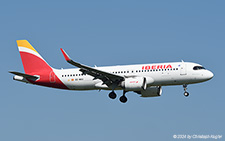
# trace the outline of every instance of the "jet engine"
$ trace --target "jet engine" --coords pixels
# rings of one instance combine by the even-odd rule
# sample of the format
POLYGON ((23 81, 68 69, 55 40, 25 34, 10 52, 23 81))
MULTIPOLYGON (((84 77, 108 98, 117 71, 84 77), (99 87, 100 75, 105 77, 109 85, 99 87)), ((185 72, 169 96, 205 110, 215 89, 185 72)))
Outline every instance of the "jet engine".
POLYGON ((161 86, 151 86, 153 87, 149 87, 145 90, 137 91, 134 91, 142 96, 140 97, 154 97, 161 96, 162 92, 162 90, 161 86))
POLYGON ((145 90, 147 87, 146 78, 144 77, 133 77, 131 78, 127 78, 121 83, 121 87, 125 89, 127 91, 138 91, 145 90))

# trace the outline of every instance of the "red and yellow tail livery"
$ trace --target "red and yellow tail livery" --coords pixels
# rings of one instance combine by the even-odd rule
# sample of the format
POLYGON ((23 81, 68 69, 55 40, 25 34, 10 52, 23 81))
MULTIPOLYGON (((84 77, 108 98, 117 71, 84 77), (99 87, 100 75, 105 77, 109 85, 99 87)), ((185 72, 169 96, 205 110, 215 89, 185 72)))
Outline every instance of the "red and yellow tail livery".
POLYGON ((50 87, 66 89, 68 89, 61 81, 55 73, 53 68, 50 66, 48 64, 41 56, 33 47, 27 40, 17 40, 17 43, 20 54, 22 61, 25 73, 25 74, 17 72, 10 72, 17 75, 13 78, 15 79, 19 79, 19 81, 21 81, 34 84, 50 87))
POLYGON ((47 63, 40 55, 32 46, 27 40, 17 40, 17 43, 21 57, 25 73, 28 74, 33 74, 37 72, 44 71, 50 71, 51 69, 51 68, 47 63))

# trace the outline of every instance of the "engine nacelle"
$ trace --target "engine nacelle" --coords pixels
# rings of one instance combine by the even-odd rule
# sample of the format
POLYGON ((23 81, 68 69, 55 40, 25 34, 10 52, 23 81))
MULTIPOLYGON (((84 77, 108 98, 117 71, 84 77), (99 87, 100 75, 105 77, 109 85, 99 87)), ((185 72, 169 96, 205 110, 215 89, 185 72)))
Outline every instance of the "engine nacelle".
POLYGON ((161 96, 162 92, 162 88, 159 86, 151 86, 153 87, 149 87, 145 90, 143 90, 139 92, 136 93, 141 94, 141 97, 154 97, 161 96))
POLYGON ((121 87, 125 89, 127 91, 138 91, 145 90, 147 87, 146 78, 144 77, 133 77, 131 78, 127 78, 121 83, 121 87))

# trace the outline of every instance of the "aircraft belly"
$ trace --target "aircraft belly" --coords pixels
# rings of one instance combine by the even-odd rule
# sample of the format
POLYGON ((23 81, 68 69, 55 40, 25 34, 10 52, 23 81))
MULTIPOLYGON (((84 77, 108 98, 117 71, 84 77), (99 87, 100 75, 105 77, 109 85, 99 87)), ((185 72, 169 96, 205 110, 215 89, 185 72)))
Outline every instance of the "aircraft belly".
POLYGON ((85 81, 76 81, 78 82, 74 81, 71 81, 66 83, 66 85, 69 89, 74 90, 91 90, 95 89, 94 84, 95 84, 93 80, 91 81, 87 81, 83 80, 85 81))

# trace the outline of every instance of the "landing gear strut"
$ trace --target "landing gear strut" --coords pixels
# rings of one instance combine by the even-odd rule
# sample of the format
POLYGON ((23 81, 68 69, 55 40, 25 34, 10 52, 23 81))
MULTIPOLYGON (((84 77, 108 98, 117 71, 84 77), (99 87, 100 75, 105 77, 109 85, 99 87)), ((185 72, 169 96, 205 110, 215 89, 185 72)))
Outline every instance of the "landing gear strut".
POLYGON ((112 99, 115 99, 117 96, 115 92, 113 91, 111 92, 110 92, 108 96, 112 99))
POLYGON ((189 96, 189 93, 187 91, 187 85, 185 83, 183 86, 185 93, 184 91, 184 96, 187 97, 189 96))
POLYGON ((126 103, 127 101, 127 97, 125 95, 126 91, 123 91, 123 95, 120 97, 120 101, 123 103, 126 103))

